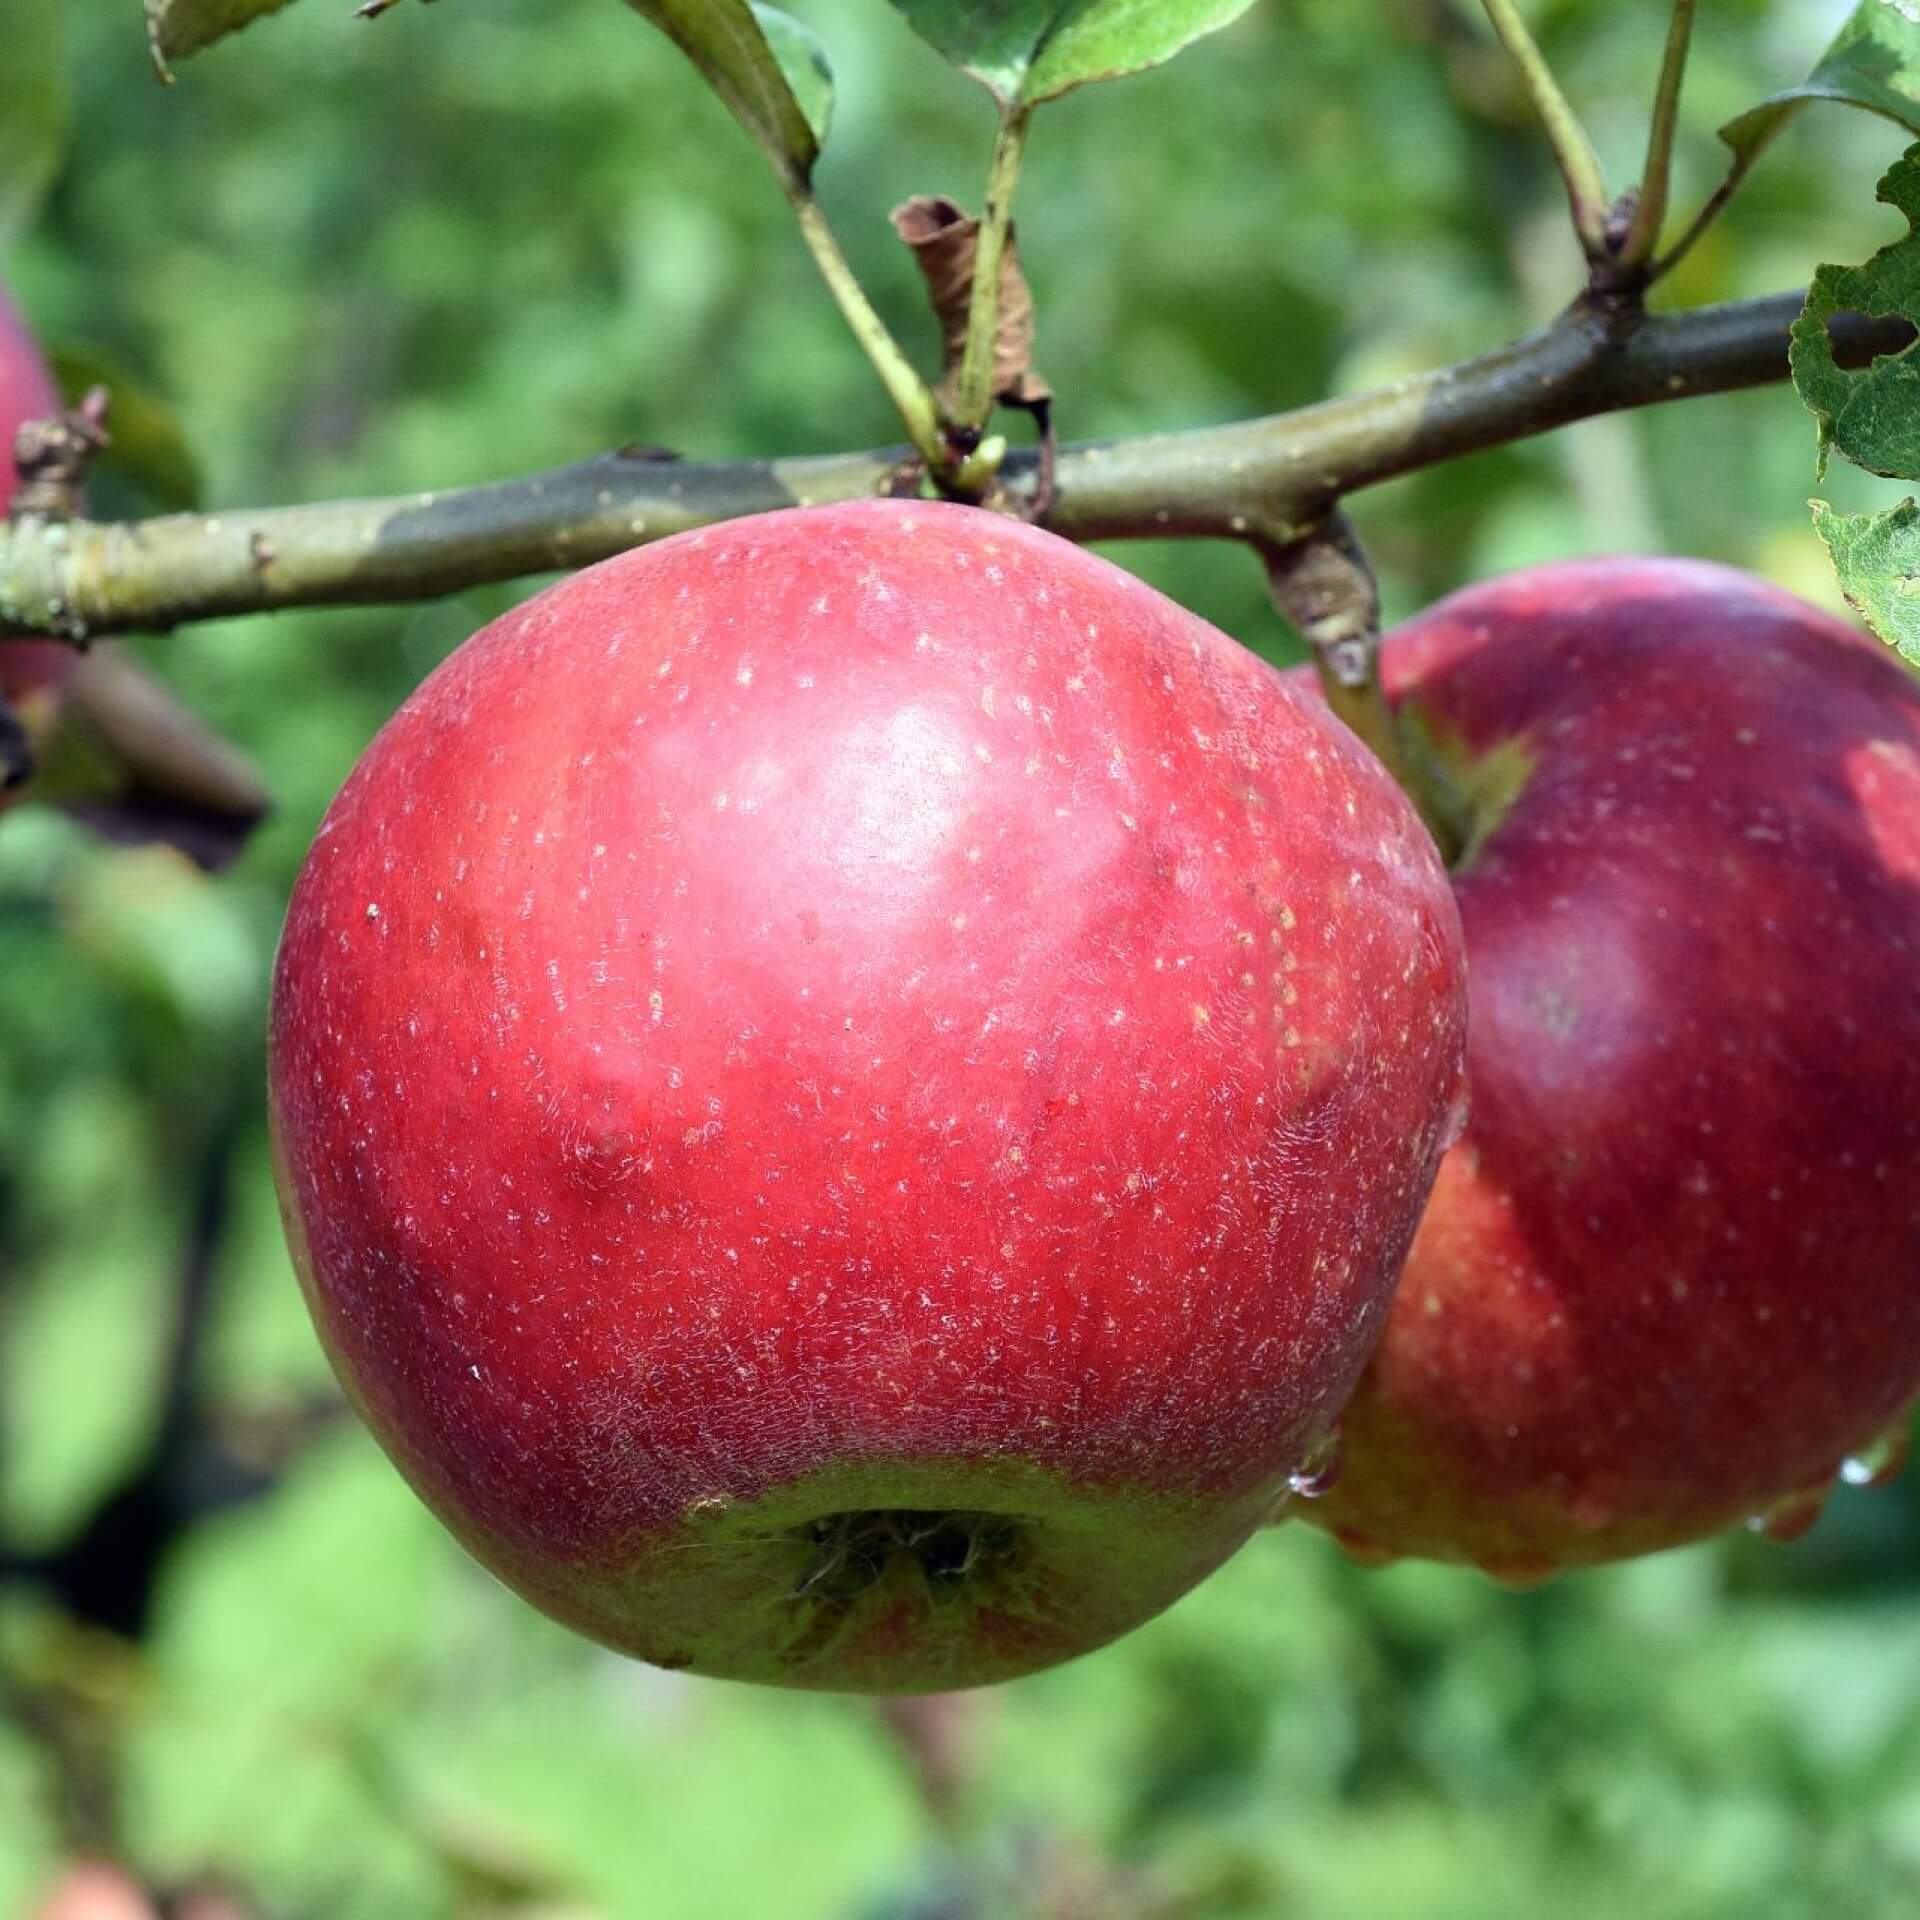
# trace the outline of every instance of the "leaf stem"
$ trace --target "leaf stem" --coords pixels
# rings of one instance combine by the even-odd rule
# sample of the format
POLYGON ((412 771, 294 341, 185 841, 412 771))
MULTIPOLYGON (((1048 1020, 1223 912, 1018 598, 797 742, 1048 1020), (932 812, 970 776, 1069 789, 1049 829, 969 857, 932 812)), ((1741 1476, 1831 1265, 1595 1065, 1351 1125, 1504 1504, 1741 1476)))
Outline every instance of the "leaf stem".
POLYGON ((1589 260, 1597 260, 1607 253, 1606 231, 1610 200, 1599 158, 1585 129, 1562 90, 1512 0, 1482 0, 1493 29, 1516 64, 1540 120, 1564 180, 1577 235, 1589 260))
POLYGON ((934 396, 872 305, 835 238, 824 214, 809 185, 787 168, 779 168, 780 177, 806 245, 848 325, 898 409, 914 447, 932 471, 944 470, 949 460, 934 396))
POLYGON ((1654 257, 1669 205, 1672 157, 1680 98, 1696 10, 1696 0, 1675 0, 1650 126, 1647 152, 1637 204, 1616 260, 1620 269, 1631 271, 1644 267, 1654 257))
POLYGON ((976 428, 984 426, 992 410, 1003 257, 1011 225, 1011 210, 1032 111, 1031 105, 1016 103, 1005 110, 996 136, 980 224, 968 316, 968 329, 956 393, 957 424, 976 428))

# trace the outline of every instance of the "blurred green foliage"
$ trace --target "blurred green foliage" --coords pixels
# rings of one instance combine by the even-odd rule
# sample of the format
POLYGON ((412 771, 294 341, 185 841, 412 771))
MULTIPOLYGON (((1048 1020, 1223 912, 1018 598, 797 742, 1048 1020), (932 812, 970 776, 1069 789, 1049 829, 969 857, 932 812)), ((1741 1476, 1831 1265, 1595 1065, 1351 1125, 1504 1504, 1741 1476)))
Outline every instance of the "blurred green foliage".
MULTIPOLYGON (((977 1783, 954 1825, 931 1823, 894 1737, 861 1702, 760 1693, 651 1672, 572 1641, 474 1571, 355 1428, 321 1418, 328 1384, 279 1241, 260 1108, 264 988, 285 891, 326 799, 381 720, 427 668, 514 595, 501 589, 430 607, 205 625, 143 648, 169 681, 267 768, 280 808, 237 871, 210 883, 161 852, 109 853, 60 820, 22 811, 0 828, 0 1516, 19 1552, 55 1552, 150 1451, 182 1290, 210 1290, 195 1385, 225 1457, 285 1466, 271 1493, 194 1525, 165 1560, 140 1655, 62 1619, 28 1583, 0 1584, 0 1912, 16 1911, 59 1856, 62 1821, 107 1829, 156 1880, 225 1874, 274 1914, 340 1917, 597 1911, 642 1920, 1019 1920, 1022 1915, 1523 1916, 1873 1920, 1920 1911, 1920 1493, 1846 1493, 1795 1550, 1740 1539, 1515 1596, 1441 1568, 1362 1573, 1306 1529, 1281 1529, 1124 1646, 1008 1690, 979 1709, 977 1783)), ((716 458, 886 442, 897 432, 747 143, 673 50, 609 0, 471 0, 355 24, 343 4, 308 0, 155 86, 131 9, 68 7, 76 135, 46 208, 5 269, 48 341, 125 366, 184 422, 212 505, 438 487, 513 474, 633 440, 716 458)), ((1193 424, 1282 408, 1492 344, 1552 312, 1576 277, 1550 169, 1472 8, 1443 0, 1272 0, 1166 69, 1050 107, 1036 127, 1020 215, 1046 370, 1071 439, 1193 424)), ((1721 556, 1833 600, 1807 514, 1812 428, 1783 388, 1611 420, 1393 485, 1354 503, 1399 611, 1487 569, 1628 544, 1721 556)), ((913 269, 883 216, 911 191, 978 198, 991 111, 877 0, 812 0, 839 79, 837 123, 817 178, 852 256, 897 332, 932 353, 913 269)), ((1804 114, 1669 293, 1686 302, 1774 290, 1890 237, 1871 188, 1899 136, 1862 116, 1804 114)), ((1712 128, 1808 69, 1846 8, 1807 0, 1724 0, 1703 10, 1676 204, 1695 205, 1724 165, 1712 128)), ((1631 177, 1666 10, 1657 0, 1553 0, 1532 10, 1618 181, 1631 177)), ((1263 650, 1289 646, 1240 553, 1136 546, 1119 556, 1263 650)), ((1836 474, 1838 505, 1883 505, 1884 487, 1836 474)), ((149 504, 110 479, 109 511, 149 504)))

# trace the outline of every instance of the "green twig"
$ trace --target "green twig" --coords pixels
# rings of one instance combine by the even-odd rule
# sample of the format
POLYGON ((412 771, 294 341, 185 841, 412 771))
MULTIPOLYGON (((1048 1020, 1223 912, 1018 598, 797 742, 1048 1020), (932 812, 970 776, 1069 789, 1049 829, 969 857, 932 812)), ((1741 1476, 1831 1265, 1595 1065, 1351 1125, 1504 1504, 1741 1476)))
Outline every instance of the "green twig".
POLYGON ((1607 222, 1610 200, 1601 165, 1590 138, 1562 90, 1512 0, 1482 0, 1490 22, 1518 68, 1564 178, 1577 235, 1589 259, 1599 259, 1607 253, 1607 222))
POLYGON ((809 185, 786 169, 778 170, 804 240, 840 310, 899 411, 915 449, 932 470, 943 470, 949 460, 933 395, 875 309, 842 252, 809 185))
POLYGON ((983 427, 992 409, 1003 258, 1011 222, 1012 201, 1023 157, 1031 106, 1016 104, 1005 110, 996 138, 978 236, 968 316, 968 330, 955 399, 959 425, 983 427))
POLYGON ((1646 159, 1634 215, 1616 258, 1618 267, 1629 272, 1643 267, 1654 257, 1669 205, 1672 155, 1680 98, 1696 9, 1695 0, 1675 0, 1651 121, 1646 159))
POLYGON ((1656 282, 1665 277, 1692 249, 1715 222, 1740 188, 1758 155, 1758 148, 1752 148, 1736 156, 1725 178, 1709 197, 1691 223, 1668 251, 1653 262, 1648 271, 1649 283, 1656 282))

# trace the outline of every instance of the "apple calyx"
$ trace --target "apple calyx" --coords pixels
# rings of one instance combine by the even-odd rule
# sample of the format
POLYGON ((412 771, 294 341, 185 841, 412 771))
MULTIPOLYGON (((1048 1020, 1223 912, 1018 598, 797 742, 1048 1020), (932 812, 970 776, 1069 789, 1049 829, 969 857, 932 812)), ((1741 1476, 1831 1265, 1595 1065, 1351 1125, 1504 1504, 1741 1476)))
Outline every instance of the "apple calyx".
POLYGON ((795 1589, 795 1599, 814 1593, 829 1601, 849 1602, 879 1582, 896 1560, 916 1566, 936 1598, 1019 1562, 1022 1524, 1011 1516, 974 1512, 898 1509, 875 1509, 826 1515, 805 1527, 804 1538, 817 1552, 817 1561, 795 1589))

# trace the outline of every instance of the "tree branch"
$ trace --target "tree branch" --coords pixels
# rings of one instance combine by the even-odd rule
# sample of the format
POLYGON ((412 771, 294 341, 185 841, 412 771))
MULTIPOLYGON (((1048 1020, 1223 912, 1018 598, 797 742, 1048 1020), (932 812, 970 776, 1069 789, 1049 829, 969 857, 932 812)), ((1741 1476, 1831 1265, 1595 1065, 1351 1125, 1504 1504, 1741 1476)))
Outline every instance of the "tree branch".
MULTIPOLYGON (((407 497, 104 524, 22 517, 0 525, 0 627, 73 639, 300 606, 392 604, 443 596, 478 584, 582 566, 652 539, 748 513, 883 493, 900 464, 899 448, 780 461, 685 465, 648 452, 615 453, 500 485, 407 497)), ((1606 412, 1767 383, 1786 377, 1788 329, 1803 299, 1796 293, 1661 316, 1610 315, 1580 302, 1548 328, 1485 355, 1374 390, 1251 421, 1064 449, 1043 524, 1074 540, 1204 536, 1284 545, 1316 527, 1344 496, 1388 479, 1606 412)), ((1846 315, 1832 322, 1838 359, 1852 367, 1911 343, 1906 323, 1846 315)), ((1003 475, 1017 491, 1034 486, 1036 457, 1011 455, 1003 475)))

